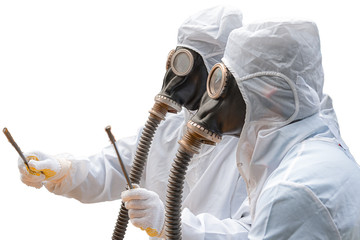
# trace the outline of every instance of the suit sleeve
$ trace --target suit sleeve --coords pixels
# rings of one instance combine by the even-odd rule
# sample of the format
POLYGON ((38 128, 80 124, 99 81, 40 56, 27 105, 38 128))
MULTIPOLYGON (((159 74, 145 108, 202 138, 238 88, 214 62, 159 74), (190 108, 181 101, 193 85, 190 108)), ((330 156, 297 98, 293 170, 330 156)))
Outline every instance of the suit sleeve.
MULTIPOLYGON (((74 198, 84 203, 92 203, 120 199, 121 192, 126 189, 127 183, 121 168, 113 144, 106 147, 99 153, 89 157, 74 157, 69 155, 65 158, 71 161, 72 165, 70 173, 62 182, 56 183, 48 183, 45 185, 48 190, 58 195, 62 195, 70 198, 74 198)), ((116 144, 123 162, 129 174, 132 163, 136 149, 137 143, 141 133, 139 130, 139 135, 118 140, 116 144)))

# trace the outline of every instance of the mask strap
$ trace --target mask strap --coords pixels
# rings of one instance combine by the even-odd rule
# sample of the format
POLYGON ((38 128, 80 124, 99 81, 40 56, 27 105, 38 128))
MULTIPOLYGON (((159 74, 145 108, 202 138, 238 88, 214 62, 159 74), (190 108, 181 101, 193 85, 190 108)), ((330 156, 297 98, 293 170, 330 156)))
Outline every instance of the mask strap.
MULTIPOLYGON (((254 78, 265 76, 276 77, 280 78, 286 81, 290 87, 294 95, 295 109, 294 113, 284 122, 280 123, 285 125, 290 123, 295 120, 295 119, 299 112, 299 101, 298 94, 295 83, 289 78, 285 75, 279 72, 271 71, 262 71, 264 72, 259 72, 251 74, 248 75, 243 77, 238 80, 240 82, 246 81, 251 79, 254 78)), ((240 90, 242 93, 244 98, 244 93, 241 88, 240 90)), ((244 121, 248 122, 248 118, 244 121)), ((248 117, 248 113, 247 115, 246 119, 248 117)))

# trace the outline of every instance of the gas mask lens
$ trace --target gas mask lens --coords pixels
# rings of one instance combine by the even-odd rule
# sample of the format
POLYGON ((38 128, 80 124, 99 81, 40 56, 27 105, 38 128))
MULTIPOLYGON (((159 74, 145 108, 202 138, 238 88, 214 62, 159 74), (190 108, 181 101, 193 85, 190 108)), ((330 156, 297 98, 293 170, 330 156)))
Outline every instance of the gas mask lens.
POLYGON ((227 70, 223 63, 216 63, 210 72, 208 77, 207 84, 207 90, 208 94, 211 98, 216 99, 220 97, 224 91, 226 85, 227 77, 227 70))
POLYGON ((166 68, 167 70, 170 66, 171 67, 173 72, 178 76, 184 76, 188 75, 191 71, 193 67, 194 63, 194 58, 190 51, 186 49, 180 49, 178 50, 173 50, 168 54, 168 58, 166 68))

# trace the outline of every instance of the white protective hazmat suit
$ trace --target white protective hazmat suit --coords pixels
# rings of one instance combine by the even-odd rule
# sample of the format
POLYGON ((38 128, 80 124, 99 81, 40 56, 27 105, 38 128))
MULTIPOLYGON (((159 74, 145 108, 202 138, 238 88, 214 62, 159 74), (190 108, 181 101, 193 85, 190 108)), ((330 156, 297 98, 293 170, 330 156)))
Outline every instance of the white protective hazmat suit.
POLYGON ((237 156, 237 165, 246 183, 249 196, 252 221, 249 239, 323 239, 360 239, 360 169, 341 139, 330 98, 322 95, 323 73, 321 60, 320 43, 317 27, 314 23, 302 21, 289 21, 252 24, 234 31, 230 34, 223 61, 235 78, 246 103, 246 120, 238 143, 237 156))
MULTIPOLYGON (((244 201, 247 195, 245 185, 236 166, 236 149, 238 138, 224 137, 223 141, 217 146, 204 146, 198 155, 194 156, 188 168, 183 196, 182 228, 183 238, 188 240, 217 239, 247 239, 247 233, 250 226, 250 217, 247 201, 244 201)), ((126 183, 113 147, 109 145, 98 154, 87 158, 77 158, 70 156, 65 158, 73 163, 69 175, 60 182, 55 183, 51 182, 46 183, 47 189, 53 193, 77 199, 82 202, 89 203, 119 199, 122 191, 126 189, 126 183)), ((195 14, 183 23, 179 29, 178 36, 178 46, 182 46, 192 49, 201 55, 208 70, 216 63, 220 61, 223 55, 228 36, 232 30, 242 26, 242 14, 237 10, 224 7, 215 7, 195 14)), ((178 115, 168 114, 167 119, 160 124, 154 137, 140 186, 157 193, 165 204, 168 175, 171 165, 179 146, 177 142, 181 139, 187 122, 190 118, 190 113, 184 108, 178 115)), ((122 139, 116 142, 122 159, 126 165, 129 172, 141 133, 141 130, 136 136, 122 139)))

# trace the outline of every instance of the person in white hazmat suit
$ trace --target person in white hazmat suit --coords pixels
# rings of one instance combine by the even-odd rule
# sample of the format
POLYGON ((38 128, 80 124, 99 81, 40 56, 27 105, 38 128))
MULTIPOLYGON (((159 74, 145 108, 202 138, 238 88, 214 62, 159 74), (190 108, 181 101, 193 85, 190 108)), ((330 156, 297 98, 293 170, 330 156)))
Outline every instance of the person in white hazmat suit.
MULTIPOLYGON (((247 239, 247 234, 250 227, 250 216, 247 201, 243 201, 247 197, 245 184, 237 169, 235 159, 238 138, 224 137, 223 141, 217 146, 204 146, 199 154, 195 156, 189 167, 183 201, 183 231, 187 239, 221 239, 225 236, 235 239, 247 239)), ((113 147, 110 145, 94 156, 80 158, 70 155, 61 155, 51 156, 38 151, 26 153, 27 157, 36 156, 40 161, 29 160, 30 167, 39 170, 49 169, 52 174, 48 176, 41 174, 37 176, 29 174, 21 160, 19 158, 19 168, 22 180, 25 184, 38 188, 44 186, 52 193, 76 199, 85 203, 92 203, 120 199, 121 193, 126 187, 126 183, 113 147)), ((179 114, 168 114, 167 119, 160 124, 155 134, 143 175, 140 184, 142 188, 138 188, 131 192, 126 192, 123 197, 126 198, 130 219, 134 225, 143 229, 151 228, 155 230, 159 238, 164 236, 164 206, 168 176, 171 165, 178 147, 177 143, 183 134, 185 125, 193 113, 184 108, 179 114), (138 203, 133 202, 137 199, 138 203)), ((182 24, 178 32, 178 47, 185 47, 200 54, 208 71, 215 63, 220 61, 223 55, 228 36, 232 30, 242 26, 242 14, 238 10, 225 7, 216 7, 205 10, 193 15, 182 24)), ((121 157, 129 172, 141 132, 134 136, 118 140, 117 144, 121 157)))
MULTIPOLYGON (((230 34, 222 62, 224 67, 222 71, 218 64, 209 74, 210 89, 215 92, 228 91, 219 89, 218 78, 216 68, 220 70, 223 76, 231 75, 236 82, 243 99, 229 112, 241 112, 245 110, 239 132, 240 136, 237 149, 237 166, 247 185, 252 223, 248 236, 250 240, 267 239, 271 240, 294 239, 327 239, 331 240, 342 239, 360 239, 360 169, 341 138, 334 111, 329 97, 323 95, 323 74, 319 35, 317 27, 314 23, 305 21, 289 21, 285 22, 267 22, 248 25, 234 31, 230 34)), ((222 113, 218 106, 224 105, 226 96, 216 99, 209 94, 209 100, 203 99, 198 111, 193 117, 194 125, 209 126, 209 115, 216 119, 216 111, 222 113), (206 106, 216 106, 212 108, 206 110, 206 106)))

